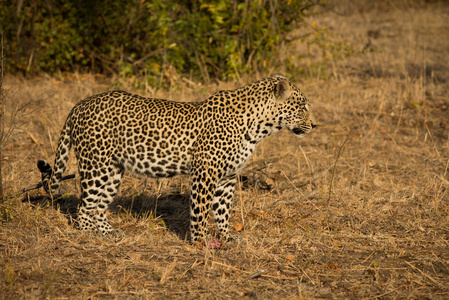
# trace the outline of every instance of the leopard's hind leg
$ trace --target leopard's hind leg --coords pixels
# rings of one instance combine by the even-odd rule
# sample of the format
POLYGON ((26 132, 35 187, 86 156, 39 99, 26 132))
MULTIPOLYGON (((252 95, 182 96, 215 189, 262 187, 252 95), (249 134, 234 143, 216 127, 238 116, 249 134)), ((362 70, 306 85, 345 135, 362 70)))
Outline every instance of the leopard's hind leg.
POLYGON ((121 182, 122 176, 123 178, 124 169, 112 164, 108 166, 96 167, 92 166, 85 168, 86 164, 79 164, 80 169, 81 185, 82 192, 81 201, 79 208, 78 223, 79 229, 84 230, 96 230, 102 236, 113 234, 117 233, 116 232, 107 220, 106 211, 113 198, 116 194, 121 182))

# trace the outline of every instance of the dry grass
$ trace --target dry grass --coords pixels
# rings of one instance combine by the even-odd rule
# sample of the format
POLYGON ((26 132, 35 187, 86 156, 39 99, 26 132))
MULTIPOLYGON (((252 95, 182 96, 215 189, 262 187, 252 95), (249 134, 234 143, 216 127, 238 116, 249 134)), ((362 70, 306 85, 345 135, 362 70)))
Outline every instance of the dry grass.
MULTIPOLYGON (((163 181, 127 177, 110 215, 113 225, 124 230, 127 235, 120 243, 87 235, 73 229, 67 219, 75 207, 79 190, 75 180, 65 182, 66 197, 52 203, 22 201, 21 188, 40 180, 35 164, 38 158, 53 159, 58 134, 71 107, 79 100, 91 94, 113 88, 111 81, 93 76, 65 77, 63 83, 56 86, 54 78, 21 79, 9 78, 6 84, 12 87, 16 101, 44 98, 44 102, 11 139, 4 150, 4 179, 10 197, 1 210, 0 251, 0 294, 5 298, 152 299, 181 298, 258 298, 449 299, 449 100, 449 28, 447 24, 449 7, 438 2, 422 5, 412 1, 401 2, 395 6, 382 2, 353 5, 348 2, 333 6, 334 13, 327 13, 313 19, 320 26, 327 25, 333 33, 349 41, 359 50, 365 47, 374 51, 341 61, 330 62, 329 80, 295 78, 297 83, 310 98, 320 127, 302 141, 285 131, 262 142, 244 172, 246 178, 237 190, 232 224, 246 240, 242 244, 218 250, 198 249, 184 240, 188 222, 188 180, 185 176, 163 181)), ((182 100, 202 99, 216 90, 235 87, 235 83, 220 83, 215 86, 195 86, 179 80, 167 91, 147 90, 146 95, 182 100)), ((76 172, 76 162, 72 157, 67 174, 76 172)), ((34 191, 29 199, 37 199, 34 191)))

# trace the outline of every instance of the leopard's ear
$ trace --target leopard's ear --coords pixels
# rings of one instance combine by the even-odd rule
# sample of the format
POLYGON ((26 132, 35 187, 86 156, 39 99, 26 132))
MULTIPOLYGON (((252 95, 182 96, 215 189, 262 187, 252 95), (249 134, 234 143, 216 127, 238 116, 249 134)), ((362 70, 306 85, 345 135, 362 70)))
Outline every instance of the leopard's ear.
POLYGON ((274 94, 274 98, 275 102, 277 102, 281 103, 288 99, 290 96, 292 92, 292 90, 290 86, 287 81, 283 80, 280 80, 275 84, 273 92, 274 94))
POLYGON ((273 77, 286 80, 287 78, 281 73, 276 73, 271 76, 272 77, 273 77))

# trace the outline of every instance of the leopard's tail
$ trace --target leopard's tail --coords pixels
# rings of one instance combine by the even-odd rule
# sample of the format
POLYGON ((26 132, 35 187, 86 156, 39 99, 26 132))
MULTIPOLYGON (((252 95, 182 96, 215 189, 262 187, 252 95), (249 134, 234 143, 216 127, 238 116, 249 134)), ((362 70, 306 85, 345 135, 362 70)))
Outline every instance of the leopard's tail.
POLYGON ((47 193, 51 194, 55 194, 59 188, 63 174, 66 168, 67 164, 72 143, 72 131, 71 112, 64 125, 60 136, 58 142, 54 165, 54 171, 50 164, 45 160, 38 160, 37 166, 42 175, 42 183, 44 188, 47 193))

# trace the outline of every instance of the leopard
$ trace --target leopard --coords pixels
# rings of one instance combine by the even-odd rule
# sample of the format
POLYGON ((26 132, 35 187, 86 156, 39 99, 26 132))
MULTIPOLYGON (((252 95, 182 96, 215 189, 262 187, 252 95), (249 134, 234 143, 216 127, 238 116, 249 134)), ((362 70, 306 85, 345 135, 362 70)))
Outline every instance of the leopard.
POLYGON ((53 168, 45 159, 38 160, 37 164, 45 191, 50 194, 55 194, 59 188, 68 162, 70 150, 74 149, 77 162, 81 192, 76 223, 79 230, 96 232, 102 236, 113 235, 124 231, 113 228, 108 221, 106 212, 121 184, 125 171, 153 178, 166 178, 184 174, 190 174, 189 227, 190 241, 196 243, 205 242, 208 235, 207 225, 210 214, 216 226, 217 239, 224 242, 232 240, 230 232, 231 209, 239 173, 254 151, 257 144, 265 138, 285 128, 299 138, 303 138, 317 126, 311 110, 309 101, 300 89, 279 72, 234 90, 223 90, 216 92, 205 100, 197 102, 184 102, 144 97, 120 90, 106 92, 86 98, 77 103, 71 110, 64 124, 58 141, 53 168))

